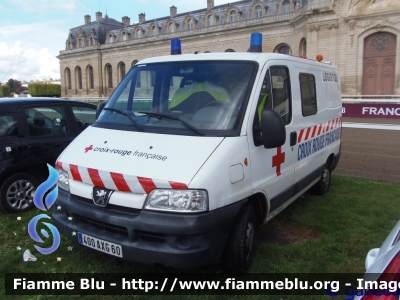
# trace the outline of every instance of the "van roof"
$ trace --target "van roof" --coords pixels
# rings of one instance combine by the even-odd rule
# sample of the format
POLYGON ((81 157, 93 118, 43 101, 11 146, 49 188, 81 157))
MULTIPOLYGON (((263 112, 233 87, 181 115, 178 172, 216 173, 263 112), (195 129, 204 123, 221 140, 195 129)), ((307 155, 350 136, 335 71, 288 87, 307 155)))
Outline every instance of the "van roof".
POLYGON ((292 62, 305 63, 313 65, 319 67, 333 69, 337 69, 336 67, 329 64, 310 59, 306 59, 298 57, 285 54, 273 53, 268 53, 234 52, 222 52, 220 53, 206 53, 190 54, 172 55, 149 58, 144 59, 138 62, 137 65, 150 63, 163 62, 188 61, 215 60, 251 61, 255 61, 260 63, 264 63, 269 60, 287 60, 292 62))

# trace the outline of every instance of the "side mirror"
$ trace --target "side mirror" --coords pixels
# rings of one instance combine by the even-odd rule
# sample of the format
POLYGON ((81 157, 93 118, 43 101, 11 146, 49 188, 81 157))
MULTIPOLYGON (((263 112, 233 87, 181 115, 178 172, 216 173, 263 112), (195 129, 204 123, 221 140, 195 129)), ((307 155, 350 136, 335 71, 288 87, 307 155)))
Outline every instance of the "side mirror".
POLYGON ((271 109, 266 109, 262 111, 262 121, 261 126, 262 136, 264 147, 268 149, 272 149, 281 146, 285 143, 286 139, 286 129, 283 121, 280 115, 275 111, 271 109))
POLYGON ((367 271, 375 261, 379 253, 380 249, 381 248, 373 248, 375 249, 371 249, 368 253, 365 262, 365 267, 367 271))
POLYGON ((100 104, 99 102, 96 112, 96 120, 97 120, 103 109, 107 102, 101 102, 100 104))

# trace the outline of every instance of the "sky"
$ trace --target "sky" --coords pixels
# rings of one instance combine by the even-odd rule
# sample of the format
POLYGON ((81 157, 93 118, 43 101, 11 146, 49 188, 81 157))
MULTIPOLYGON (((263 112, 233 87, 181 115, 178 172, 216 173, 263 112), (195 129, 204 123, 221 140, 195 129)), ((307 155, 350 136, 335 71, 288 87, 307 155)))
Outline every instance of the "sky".
MULTIPOLYGON (((70 29, 84 24, 84 15, 91 15, 91 20, 95 21, 95 13, 100 10, 105 17, 106 11, 109 17, 120 21, 123 16, 129 16, 132 23, 137 23, 139 13, 146 13, 146 20, 169 16, 171 5, 176 6, 178 14, 208 7, 207 0, 116 0, 112 1, 102 0, 0 0, 0 82, 6 82, 11 78, 21 81, 40 80, 52 78, 60 78, 59 61, 56 57, 60 50, 65 50, 65 43, 70 29)), ((214 5, 227 4, 230 0, 214 0, 214 5)))

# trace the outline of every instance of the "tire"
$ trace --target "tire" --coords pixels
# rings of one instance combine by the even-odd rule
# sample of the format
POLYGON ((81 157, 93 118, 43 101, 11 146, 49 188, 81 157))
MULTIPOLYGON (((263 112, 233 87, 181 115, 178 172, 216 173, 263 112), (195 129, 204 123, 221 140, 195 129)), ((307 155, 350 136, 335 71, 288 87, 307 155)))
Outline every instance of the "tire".
POLYGON ((231 231, 229 239, 226 246, 224 263, 226 271, 237 273, 244 273, 250 266, 252 262, 254 253, 254 240, 256 224, 256 220, 254 208, 252 204, 247 204, 240 211, 231 231))
POLYGON ((39 184, 38 180, 30 174, 26 173, 20 173, 18 174, 11 175, 8 179, 4 181, 0 189, 0 206, 5 212, 12 213, 22 212, 31 209, 34 205, 33 200, 34 194, 39 184))
POLYGON ((319 180, 313 187, 313 192, 318 195, 323 195, 329 192, 331 181, 331 170, 329 166, 327 165, 325 165, 323 172, 319 180))

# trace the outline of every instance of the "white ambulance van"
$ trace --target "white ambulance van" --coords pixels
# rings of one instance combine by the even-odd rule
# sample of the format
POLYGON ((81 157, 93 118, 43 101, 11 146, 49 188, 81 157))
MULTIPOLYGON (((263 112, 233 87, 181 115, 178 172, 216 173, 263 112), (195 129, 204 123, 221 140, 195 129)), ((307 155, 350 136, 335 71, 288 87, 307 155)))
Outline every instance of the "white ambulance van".
POLYGON ((54 222, 60 232, 70 239, 90 248, 133 262, 182 268, 194 268, 223 259, 228 270, 235 272, 245 272, 252 262, 255 229, 271 219, 310 188, 321 194, 328 192, 333 171, 339 161, 341 144, 341 94, 337 68, 327 63, 281 54, 261 52, 261 37, 259 33, 253 33, 249 53, 207 53, 180 55, 180 40, 172 40, 172 55, 145 59, 136 64, 122 80, 106 104, 99 106, 97 121, 76 138, 57 159, 59 193, 53 214, 54 222))

